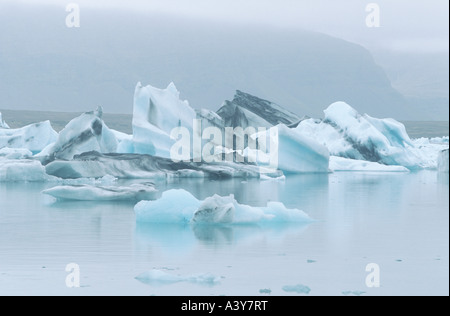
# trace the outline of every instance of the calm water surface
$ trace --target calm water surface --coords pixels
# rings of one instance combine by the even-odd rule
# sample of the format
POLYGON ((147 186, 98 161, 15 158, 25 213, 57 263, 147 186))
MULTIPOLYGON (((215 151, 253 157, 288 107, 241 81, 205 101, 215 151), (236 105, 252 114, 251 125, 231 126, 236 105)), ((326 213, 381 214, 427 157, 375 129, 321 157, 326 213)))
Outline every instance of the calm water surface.
POLYGON ((430 171, 407 174, 363 173, 338 173, 327 175, 305 175, 286 178, 286 182, 180 180, 170 183, 158 183, 158 189, 184 188, 200 199, 216 194, 225 195, 234 194, 238 202, 255 206, 265 205, 269 201, 282 201, 287 207, 302 209, 317 221, 309 225, 292 225, 194 228, 189 226, 136 224, 132 203, 57 202, 40 193, 55 184, 0 183, 0 295, 260 295, 260 289, 270 289, 272 295, 299 295, 294 292, 284 292, 283 286, 302 284, 312 289, 309 295, 341 295, 348 291, 365 292, 365 295, 449 295, 449 175, 430 171), (140 283, 135 277, 150 269, 158 269, 174 275, 183 275, 208 273, 223 278, 217 285, 206 285, 183 282, 168 285, 140 283), (66 267, 70 262, 80 265, 81 288, 66 288, 66 267), (368 274, 365 266, 374 262, 380 266, 380 288, 367 288, 365 281, 368 274))

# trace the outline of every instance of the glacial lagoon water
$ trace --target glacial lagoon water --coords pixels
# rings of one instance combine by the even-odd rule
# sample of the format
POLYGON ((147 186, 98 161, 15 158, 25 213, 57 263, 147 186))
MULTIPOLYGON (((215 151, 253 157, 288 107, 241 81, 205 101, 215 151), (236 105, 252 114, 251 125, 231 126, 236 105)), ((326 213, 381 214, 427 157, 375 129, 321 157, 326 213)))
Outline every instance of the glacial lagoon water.
POLYGON ((216 194, 223 195, 234 194, 239 203, 260 206, 266 205, 267 201, 282 201, 287 207, 301 209, 317 221, 308 225, 289 224, 266 227, 253 226, 219 227, 196 227, 177 225, 145 225, 136 223, 132 203, 59 202, 47 196, 41 195, 41 191, 55 185, 48 183, 0 183, 0 295, 261 295, 306 295, 285 290, 308 286, 311 290, 309 295, 449 295, 449 176, 431 170, 411 173, 339 173, 320 175, 303 175, 288 177, 285 182, 269 181, 243 180, 212 181, 196 179, 175 180, 169 183, 157 183, 158 190, 162 191, 173 188, 184 188, 200 199, 216 194), (205 284, 192 282, 162 283, 148 283, 137 281, 136 276, 153 269, 173 275, 185 276, 208 273, 221 279, 219 283, 205 284), (66 265, 73 262, 80 266, 80 288, 67 288, 66 283, 66 265), (376 263, 380 269, 380 288, 366 287, 366 265, 376 263))

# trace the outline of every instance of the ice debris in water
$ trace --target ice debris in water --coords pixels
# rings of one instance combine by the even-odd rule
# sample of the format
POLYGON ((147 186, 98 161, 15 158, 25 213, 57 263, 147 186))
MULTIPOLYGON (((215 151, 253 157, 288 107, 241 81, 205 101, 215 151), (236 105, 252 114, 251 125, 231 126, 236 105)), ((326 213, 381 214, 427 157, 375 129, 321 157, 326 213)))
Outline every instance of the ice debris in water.
POLYGON ((218 277, 211 274, 195 274, 184 276, 171 274, 160 270, 153 269, 145 272, 136 277, 137 280, 143 283, 151 285, 167 285, 182 282, 211 286, 217 285, 221 281, 221 277, 218 277))
POLYGON ((260 289, 259 292, 261 294, 269 294, 267 295, 271 294, 272 290, 271 292, 271 289, 260 289))
POLYGON ((349 296, 351 295, 356 296, 360 296, 366 293, 367 292, 359 291, 345 291, 341 293, 345 296, 349 296))
POLYGON ((297 284, 299 285, 287 285, 282 287, 283 291, 288 292, 294 292, 300 294, 309 294, 311 290, 309 287, 301 284, 297 284))

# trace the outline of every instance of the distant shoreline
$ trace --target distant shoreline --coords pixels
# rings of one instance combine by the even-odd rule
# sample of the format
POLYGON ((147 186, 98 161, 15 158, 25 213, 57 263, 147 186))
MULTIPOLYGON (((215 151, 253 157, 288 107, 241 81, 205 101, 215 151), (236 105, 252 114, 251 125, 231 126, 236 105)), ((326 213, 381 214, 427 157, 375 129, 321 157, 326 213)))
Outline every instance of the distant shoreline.
MULTIPOLYGON (((43 121, 50 120, 54 129, 58 132, 64 128, 70 120, 82 114, 84 112, 61 112, 41 111, 19 110, 4 110, 0 109, 0 113, 2 113, 4 121, 12 128, 17 128, 34 123, 43 121)), ((449 136, 449 121, 401 121, 405 126, 410 137, 412 138, 429 137, 427 138, 449 136)), ((108 127, 127 134, 132 134, 132 114, 118 114, 104 113, 103 118, 108 127)))

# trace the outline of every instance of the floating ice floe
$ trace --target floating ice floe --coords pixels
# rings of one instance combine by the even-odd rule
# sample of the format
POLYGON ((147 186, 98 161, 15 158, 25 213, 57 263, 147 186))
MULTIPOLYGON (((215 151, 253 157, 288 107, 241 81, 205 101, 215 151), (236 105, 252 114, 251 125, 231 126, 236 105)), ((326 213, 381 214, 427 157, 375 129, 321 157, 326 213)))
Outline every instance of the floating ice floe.
POLYGON ((308 223, 313 221, 305 212, 295 209, 287 209, 281 202, 269 202, 266 207, 254 207, 239 204, 234 198, 234 196, 223 197, 216 195, 208 198, 203 201, 198 200, 188 192, 184 190, 170 190, 163 193, 161 198, 155 201, 141 201, 135 207, 136 219, 138 222, 153 223, 168 223, 177 224, 181 223, 204 224, 247 224, 270 223, 288 223, 292 222, 303 223, 308 223))
POLYGON ((210 286, 216 285, 221 282, 222 277, 217 277, 211 274, 196 274, 184 276, 171 274, 164 271, 154 269, 143 273, 136 277, 137 280, 143 283, 151 285, 168 285, 176 283, 184 282, 203 285, 210 286))
MULTIPOLYGON (((88 152, 74 157, 72 161, 57 160, 46 165, 46 170, 48 174, 65 179, 88 178, 100 178, 106 175, 110 175, 122 179, 162 179, 178 177, 188 177, 197 178, 201 177, 214 179, 237 178, 260 178, 260 168, 255 165, 245 164, 239 164, 230 162, 210 163, 208 164, 204 163, 182 162, 175 163, 170 159, 157 157, 148 155, 132 154, 101 154, 97 152, 88 152)), ((265 175, 277 178, 283 174, 278 171, 274 171, 265 175)))
POLYGON ((158 191, 155 188, 153 184, 135 184, 128 186, 112 186, 90 185, 66 185, 53 187, 42 192, 44 194, 46 194, 62 200, 91 201, 123 201, 125 200, 130 201, 153 200, 157 198, 158 191))
POLYGON ((0 111, 0 129, 8 129, 10 128, 8 124, 4 121, 2 117, 2 113, 0 111))
POLYGON ((5 148, 14 148, 27 149, 34 154, 39 153, 50 144, 54 143, 58 139, 58 134, 52 127, 50 121, 44 121, 46 122, 37 123, 16 129, 0 129, 0 149, 5 148))

